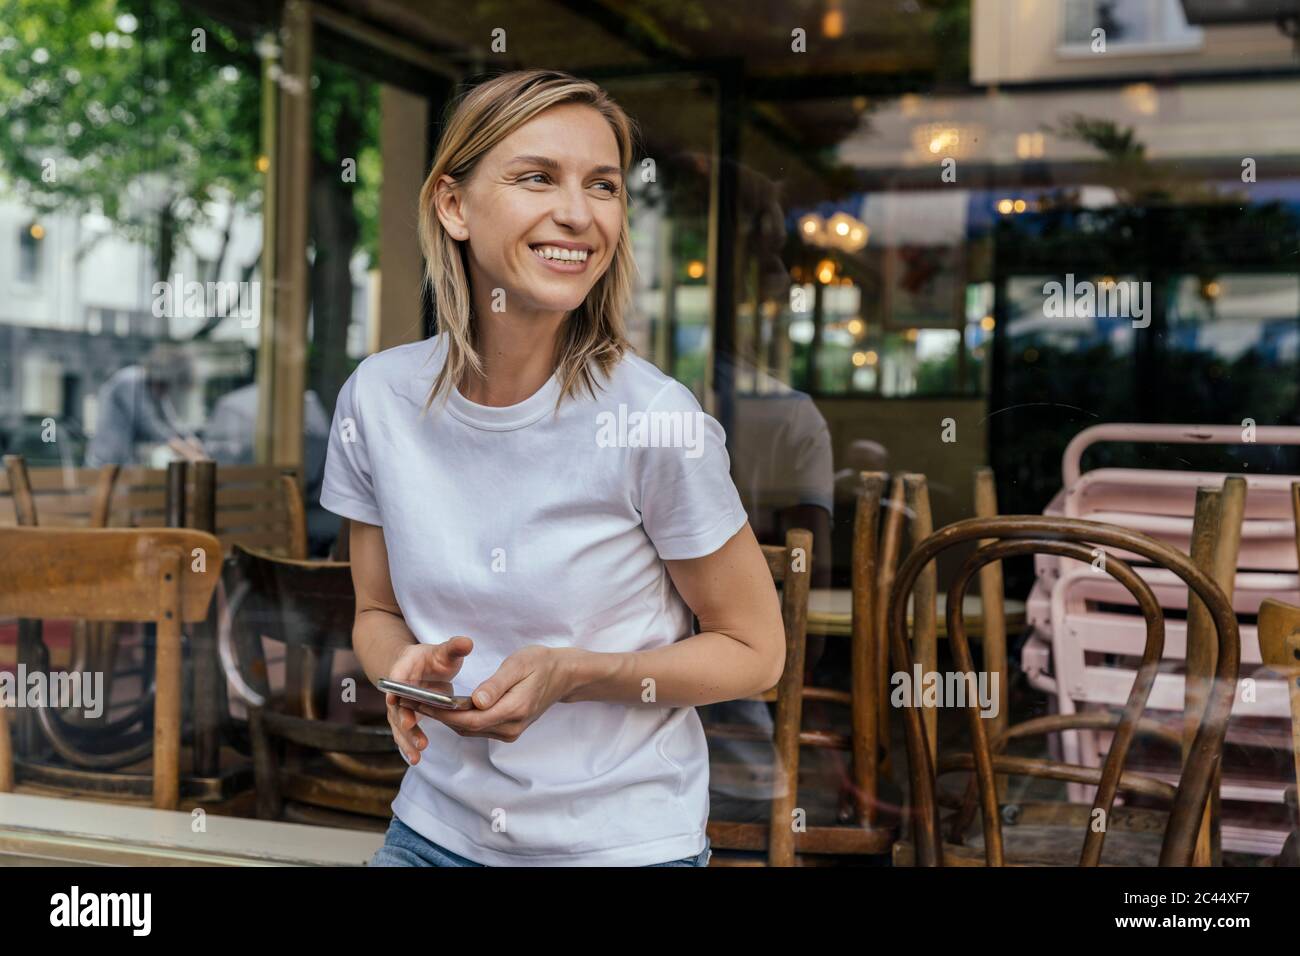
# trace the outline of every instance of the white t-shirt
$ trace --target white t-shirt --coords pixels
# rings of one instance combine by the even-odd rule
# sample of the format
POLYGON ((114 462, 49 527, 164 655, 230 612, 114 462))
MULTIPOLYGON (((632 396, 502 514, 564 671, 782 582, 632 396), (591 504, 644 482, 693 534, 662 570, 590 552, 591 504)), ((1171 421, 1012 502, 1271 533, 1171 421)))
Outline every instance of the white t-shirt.
MULTIPOLYGON (((561 386, 555 375, 530 398, 510 407, 477 406, 454 389, 445 404, 420 415, 430 387, 445 358, 445 335, 371 355, 340 390, 331 433, 321 502, 338 515, 383 527, 393 588, 409 629, 424 644, 467 634, 475 643, 453 685, 467 695, 513 652, 528 645, 573 646, 601 652, 627 652, 667 645, 692 634, 692 613, 672 584, 663 560, 694 558, 714 553, 744 526, 747 517, 731 478, 723 431, 685 387, 633 354, 625 356, 593 399, 583 391, 555 407, 561 386)), ((459 735, 431 717, 420 721, 430 743, 407 772, 392 810, 403 822, 437 844, 479 863, 494 865, 647 865, 697 855, 703 850, 709 806, 707 744, 696 708, 585 701, 554 704, 513 742, 459 735)))

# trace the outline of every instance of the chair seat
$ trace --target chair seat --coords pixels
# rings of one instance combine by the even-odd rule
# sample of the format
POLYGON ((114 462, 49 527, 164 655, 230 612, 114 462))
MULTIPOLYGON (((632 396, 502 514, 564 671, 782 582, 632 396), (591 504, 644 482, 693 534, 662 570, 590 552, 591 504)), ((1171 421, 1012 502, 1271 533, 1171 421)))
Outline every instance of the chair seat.
MULTIPOLYGON (((1005 862, 1009 866, 1077 866, 1092 812, 1091 806, 1062 803, 1026 803, 1016 805, 1019 815, 1015 824, 1003 823, 1002 830, 1005 862)), ((1157 867, 1168 814, 1163 810, 1117 807, 1111 813, 1101 857, 1101 866, 1157 867)), ((985 853, 982 829, 978 816, 962 845, 944 843, 945 866, 985 866, 985 853)), ((915 866, 915 847, 909 839, 894 845, 895 866, 915 866)))
POLYGON ((307 806, 385 820, 392 818, 391 805, 397 794, 398 784, 389 785, 360 780, 345 775, 320 755, 312 755, 303 766, 291 769, 280 767, 279 778, 286 805, 291 801, 307 806))

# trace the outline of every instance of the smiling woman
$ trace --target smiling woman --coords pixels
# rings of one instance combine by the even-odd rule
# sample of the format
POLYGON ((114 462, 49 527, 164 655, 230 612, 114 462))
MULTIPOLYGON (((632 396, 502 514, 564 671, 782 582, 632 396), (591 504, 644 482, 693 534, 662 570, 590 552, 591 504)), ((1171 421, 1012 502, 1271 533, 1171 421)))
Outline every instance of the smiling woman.
POLYGON ((475 338, 483 330, 470 319, 476 311, 512 314, 532 326, 534 317, 545 313, 565 324, 556 360, 564 394, 572 396, 579 385, 593 389, 591 363, 607 374, 627 348, 623 311, 630 297, 634 270, 622 171, 631 165, 633 128, 625 113, 595 84, 546 70, 506 74, 471 91, 453 115, 420 196, 420 231, 440 329, 448 335, 448 359, 429 396, 431 401, 469 371, 486 378, 475 338), (481 241, 467 241, 476 226, 481 241), (573 254, 585 252, 576 269, 573 254))
POLYGON ((708 865, 708 751, 696 706, 753 695, 776 685, 784 665, 784 633, 775 587, 733 483, 722 430, 685 387, 630 352, 623 330, 633 271, 623 171, 632 164, 632 124, 598 86, 562 73, 535 71, 501 75, 470 92, 452 114, 420 197, 420 232, 441 331, 433 340, 395 348, 366 358, 338 395, 322 496, 322 505, 352 520, 351 555, 357 605, 353 645, 368 675, 471 697, 473 709, 450 711, 388 693, 388 716, 395 740, 409 764, 377 865, 708 865), (600 424, 639 421, 692 424, 660 429, 654 442, 600 424))

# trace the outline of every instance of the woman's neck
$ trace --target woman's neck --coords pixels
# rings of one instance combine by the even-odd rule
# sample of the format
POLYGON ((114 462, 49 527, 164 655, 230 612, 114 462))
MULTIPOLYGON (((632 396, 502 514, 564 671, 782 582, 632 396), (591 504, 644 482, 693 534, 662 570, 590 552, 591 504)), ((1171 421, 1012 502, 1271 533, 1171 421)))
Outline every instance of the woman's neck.
POLYGON ((476 404, 498 407, 518 404, 536 393, 554 373, 556 365, 556 346, 566 313, 521 315, 476 309, 475 321, 476 345, 484 370, 482 377, 469 372, 459 387, 463 396, 476 404))

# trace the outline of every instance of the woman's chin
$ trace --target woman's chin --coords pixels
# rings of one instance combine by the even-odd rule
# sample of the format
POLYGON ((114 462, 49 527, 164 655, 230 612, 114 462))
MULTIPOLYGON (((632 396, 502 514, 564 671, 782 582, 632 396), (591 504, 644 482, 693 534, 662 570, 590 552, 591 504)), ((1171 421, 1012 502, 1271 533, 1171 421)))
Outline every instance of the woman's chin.
POLYGON ((570 293, 564 294, 557 294, 554 290, 543 293, 539 289, 539 293, 529 297, 531 309, 540 312, 569 312, 578 308, 585 300, 587 290, 583 290, 581 294, 570 293))

